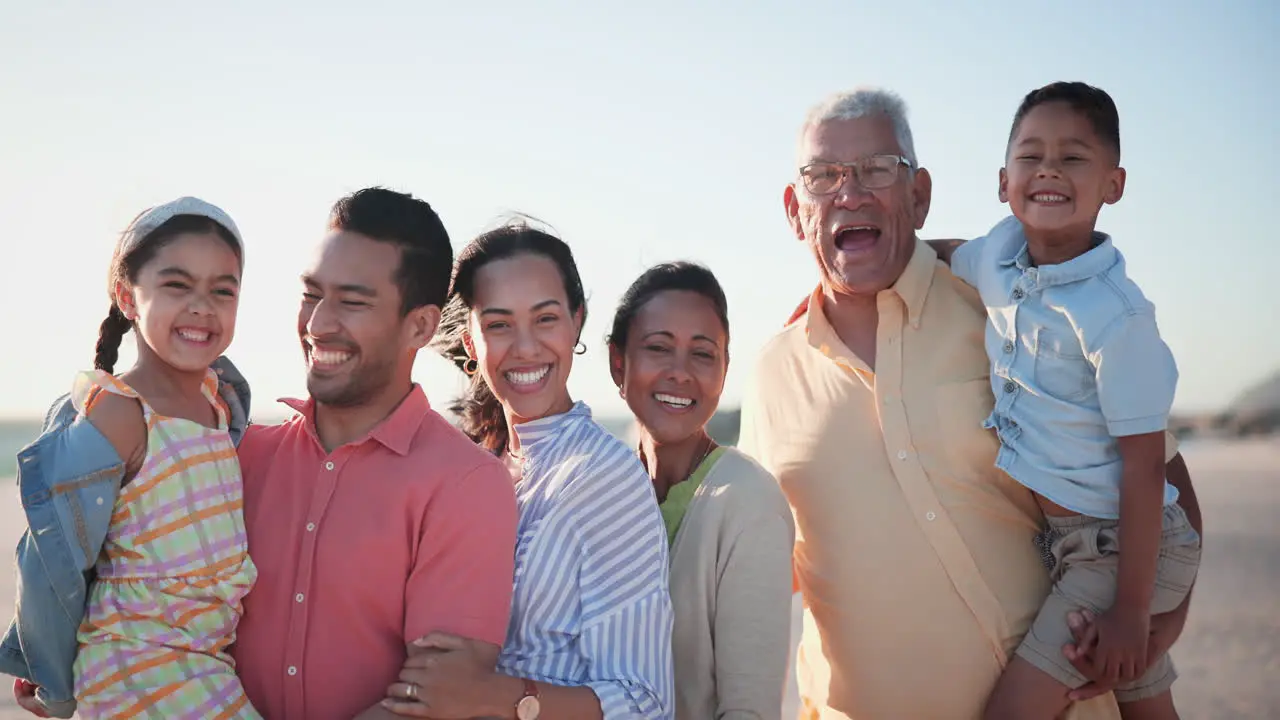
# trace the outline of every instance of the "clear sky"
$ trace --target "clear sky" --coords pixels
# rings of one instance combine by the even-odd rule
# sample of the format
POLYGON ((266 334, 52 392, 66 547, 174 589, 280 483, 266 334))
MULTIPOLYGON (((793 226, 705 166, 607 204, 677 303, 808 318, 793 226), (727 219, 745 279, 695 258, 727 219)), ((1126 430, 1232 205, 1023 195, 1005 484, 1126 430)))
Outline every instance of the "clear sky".
MULTIPOLYGON (((995 195, 1011 115, 1026 91, 1057 79, 1082 80, 1108 89, 1120 108, 1127 192, 1100 220, 1125 254, 1132 274, 1157 306, 1160 326, 1180 365, 1178 410, 1217 409, 1249 384, 1280 367, 1280 308, 1273 286, 1280 254, 1272 233, 1280 178, 1277 117, 1280 106, 1280 4, 1271 0, 1214 2, 936 2, 662 2, 127 3, 5 2, 0 25, 0 212, 5 234, 0 272, 8 342, 0 358, 0 417, 39 414, 91 363, 97 328, 108 307, 104 277, 116 233, 142 208, 191 193, 230 211, 247 237, 247 268, 237 335, 230 354, 254 382, 256 408, 306 389, 295 327, 300 272, 323 228, 332 201, 373 183, 412 192, 434 204, 459 247, 504 210, 525 211, 554 225, 574 248, 589 293, 588 353, 576 363, 570 389, 601 413, 625 410, 608 377, 601 341, 620 293, 647 265, 671 259, 699 259, 717 272, 729 295, 734 346, 725 405, 735 404, 757 350, 816 281, 816 265, 783 221, 781 191, 794 172, 795 134, 807 107, 832 91, 873 84, 897 90, 907 101, 920 161, 934 173, 934 201, 924 237, 968 237, 982 233, 1007 212, 995 195)), ((423 356, 415 372, 440 406, 460 387, 459 376, 444 360, 423 356)))

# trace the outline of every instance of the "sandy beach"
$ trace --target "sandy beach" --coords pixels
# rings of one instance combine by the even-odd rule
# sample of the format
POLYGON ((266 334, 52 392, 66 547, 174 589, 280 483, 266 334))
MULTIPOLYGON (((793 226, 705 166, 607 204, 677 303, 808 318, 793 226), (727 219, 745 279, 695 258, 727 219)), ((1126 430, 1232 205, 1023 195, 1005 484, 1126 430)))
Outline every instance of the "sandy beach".
MULTIPOLYGON (((1207 527, 1203 565, 1194 597, 1190 621, 1173 655, 1181 676, 1174 690, 1182 717, 1197 720, 1257 720, 1280 717, 1280 469, 1280 441, 1275 438, 1249 441, 1193 441, 1182 448, 1198 489, 1207 527)), ((5 480, 0 501, 0 547, 10 551, 25 525, 11 480, 5 480)), ((14 590, 12 572, 0 576, 0 617, 11 618, 14 590)), ((0 691, 0 720, 30 717, 12 702, 7 676, 0 691)), ((795 718, 795 687, 791 687, 782 718, 795 718)), ((800 628, 797 616, 793 626, 793 641, 800 628)))

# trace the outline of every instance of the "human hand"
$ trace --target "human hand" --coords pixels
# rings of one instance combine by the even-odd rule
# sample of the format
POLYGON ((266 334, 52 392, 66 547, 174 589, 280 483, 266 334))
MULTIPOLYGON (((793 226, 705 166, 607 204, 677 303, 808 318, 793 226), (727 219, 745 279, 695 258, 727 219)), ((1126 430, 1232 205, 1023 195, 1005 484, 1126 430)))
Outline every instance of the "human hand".
MULTIPOLYGON (((1090 611, 1085 609, 1068 613, 1067 621, 1076 642, 1062 647, 1063 654, 1090 682, 1068 694, 1072 701, 1083 701, 1113 691, 1119 681, 1111 681, 1094 668, 1094 648, 1084 644, 1085 637, 1096 621, 1096 616, 1090 611)), ((1169 651, 1181 634, 1187 618, 1188 603, 1184 601, 1177 609, 1150 617, 1146 659, 1146 667, 1169 651)))
POLYGON ((38 717, 49 718, 42 705, 35 695, 38 686, 24 679, 16 678, 13 687, 14 697, 19 706, 38 717))
POLYGON ((491 703, 494 660, 493 645, 445 633, 437 632, 415 641, 409 657, 404 663, 397 682, 389 686, 382 706, 398 715, 432 718, 439 720, 460 720, 486 715, 491 703))
POLYGON ((1093 652, 1093 662, 1095 669, 1105 679, 1122 683, 1137 679, 1145 669, 1149 634, 1150 616, 1148 612, 1131 608, 1115 606, 1105 612, 1097 619, 1081 644, 1087 648, 1096 642, 1093 652))

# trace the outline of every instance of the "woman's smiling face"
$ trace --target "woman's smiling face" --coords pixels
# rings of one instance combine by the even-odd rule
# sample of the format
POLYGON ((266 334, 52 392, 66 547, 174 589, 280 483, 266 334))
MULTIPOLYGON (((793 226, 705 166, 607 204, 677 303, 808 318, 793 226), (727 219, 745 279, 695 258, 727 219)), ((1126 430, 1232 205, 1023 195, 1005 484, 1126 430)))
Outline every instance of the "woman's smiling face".
POLYGON ((476 271, 467 345, 489 387, 516 424, 566 412, 571 406, 567 383, 581 329, 581 314, 571 311, 562 275, 554 261, 539 254, 527 252, 487 263, 476 271))
POLYGON ((666 290, 653 295, 637 311, 630 324, 625 348, 610 346, 610 360, 613 377, 640 425, 660 444, 680 442, 702 431, 717 409, 724 386, 728 364, 728 333, 711 300, 696 291, 666 290))

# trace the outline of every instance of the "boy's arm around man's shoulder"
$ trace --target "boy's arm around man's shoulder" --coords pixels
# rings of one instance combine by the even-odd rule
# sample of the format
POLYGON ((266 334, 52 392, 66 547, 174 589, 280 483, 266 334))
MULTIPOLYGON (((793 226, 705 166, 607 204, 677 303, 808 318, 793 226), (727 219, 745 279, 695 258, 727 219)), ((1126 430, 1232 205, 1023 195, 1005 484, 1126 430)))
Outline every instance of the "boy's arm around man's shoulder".
POLYGON ((978 271, 981 266, 981 258, 986 240, 985 236, 970 240, 958 239, 937 239, 926 241, 929 246, 935 250, 939 260, 948 266, 954 276, 973 287, 978 285, 978 271))
POLYGON ((949 265, 954 252, 966 242, 962 239, 954 238, 952 239, 939 239, 927 240, 926 243, 934 249, 938 256, 939 260, 949 265))
MULTIPOLYGON (((992 242, 1000 243, 1010 238, 1013 232, 1020 230, 1020 225, 1015 217, 1011 215, 1001 220, 985 235, 969 240, 956 238, 927 240, 927 244, 934 249, 941 261, 950 267, 954 275, 970 285, 977 285, 977 272, 982 266, 980 259, 985 247, 992 242)), ((998 246, 991 246, 995 251, 998 246)))

